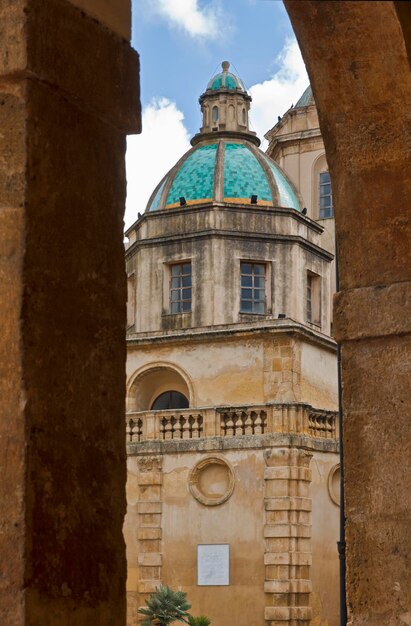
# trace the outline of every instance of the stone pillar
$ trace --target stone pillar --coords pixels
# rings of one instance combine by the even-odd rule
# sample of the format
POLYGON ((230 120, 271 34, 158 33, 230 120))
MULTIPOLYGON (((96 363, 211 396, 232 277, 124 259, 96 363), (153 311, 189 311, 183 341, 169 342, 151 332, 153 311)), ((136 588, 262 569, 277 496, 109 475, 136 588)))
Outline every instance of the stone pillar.
POLYGON ((293 448, 274 448, 266 450, 264 456, 266 465, 264 477, 265 481, 265 521, 264 532, 266 547, 265 557, 266 577, 264 588, 268 601, 265 611, 265 619, 270 626, 310 626, 311 610, 309 606, 309 595, 311 591, 311 584, 309 572, 311 563, 311 499, 308 494, 311 481, 311 471, 309 467, 312 454, 304 450, 293 448))
POLYGON ((126 566, 122 527, 125 510, 125 443, 124 439, 125 323, 126 287, 122 235, 125 188, 124 156, 126 134, 139 129, 138 58, 125 39, 65 0, 0 0, 0 312, 2 323, 0 338, 0 547, 1 558, 0 623, 9 626, 90 626, 122 626, 125 621, 125 588, 126 566))
POLYGON ((411 45, 411 12, 409 3, 384 1, 366 2, 329 2, 285 0, 311 79, 330 170, 336 218, 336 230, 339 254, 340 290, 336 297, 334 311, 334 335, 341 345, 343 395, 348 618, 350 626, 387 626, 410 623, 411 617, 411 495, 409 470, 411 432, 410 367, 410 309, 411 295, 410 199, 411 195, 409 95, 411 91, 410 55, 411 45))
POLYGON ((158 456, 138 457, 139 474, 138 479, 139 489, 138 516, 138 561, 139 569, 138 592, 143 595, 152 592, 161 584, 162 556, 161 548, 162 530, 162 500, 161 496, 162 484, 162 457, 158 456))

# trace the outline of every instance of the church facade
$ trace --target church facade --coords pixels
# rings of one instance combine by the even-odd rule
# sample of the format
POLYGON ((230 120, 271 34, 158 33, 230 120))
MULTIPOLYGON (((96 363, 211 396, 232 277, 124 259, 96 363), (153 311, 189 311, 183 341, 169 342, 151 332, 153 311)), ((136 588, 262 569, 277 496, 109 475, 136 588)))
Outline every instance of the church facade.
POLYGON ((315 106, 310 88, 266 135, 270 145, 266 154, 259 149, 260 141, 249 128, 250 95, 226 62, 201 96, 202 126, 190 149, 168 173, 153 192, 145 212, 127 232, 129 243, 126 253, 128 278, 127 384, 128 510, 124 527, 128 562, 128 625, 138 624, 137 608, 160 583, 185 590, 196 614, 208 614, 214 626, 263 626, 338 626, 338 560, 339 482, 336 345, 331 336, 331 301, 335 286, 332 196, 315 106))

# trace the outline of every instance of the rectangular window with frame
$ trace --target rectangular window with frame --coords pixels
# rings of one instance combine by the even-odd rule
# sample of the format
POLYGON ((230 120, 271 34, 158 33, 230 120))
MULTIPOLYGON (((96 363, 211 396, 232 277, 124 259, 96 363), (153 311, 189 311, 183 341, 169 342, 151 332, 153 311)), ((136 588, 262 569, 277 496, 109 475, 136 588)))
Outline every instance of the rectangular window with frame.
POLYGON ((331 186, 329 171, 325 171, 320 173, 319 182, 319 201, 320 199, 319 215, 320 219, 329 218, 333 217, 332 191, 331 186))
POLYGON ((170 266, 170 312, 173 314, 191 312, 192 296, 192 287, 191 262, 184 262, 182 263, 174 264, 170 266))
POLYGON ((306 317, 307 321, 320 326, 321 324, 321 276, 320 276, 309 271, 307 272, 306 293, 306 317))
POLYGON ((262 263, 257 263, 245 261, 241 263, 241 290, 240 313, 250 313, 265 314, 266 310, 266 264, 262 263))

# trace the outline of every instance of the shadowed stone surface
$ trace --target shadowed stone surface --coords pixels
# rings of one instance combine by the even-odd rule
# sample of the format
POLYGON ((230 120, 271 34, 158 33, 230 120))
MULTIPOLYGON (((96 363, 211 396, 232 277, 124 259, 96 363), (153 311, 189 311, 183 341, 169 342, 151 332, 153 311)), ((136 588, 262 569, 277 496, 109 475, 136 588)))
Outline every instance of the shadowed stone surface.
POLYGON ((411 436, 409 394, 409 302, 411 266, 409 204, 411 189, 409 162, 410 119, 409 100, 411 77, 407 52, 411 44, 403 38, 410 35, 410 12, 408 3, 373 2, 371 12, 369 2, 323 2, 286 0, 285 4, 298 38, 311 80, 332 179, 340 260, 340 291, 335 300, 334 334, 342 343, 344 438, 346 470, 345 492, 347 523, 347 591, 350 626, 389 626, 411 623, 411 577, 409 564, 411 549, 409 464, 411 436))
POLYGON ((120 625, 125 623, 125 550, 122 532, 125 504, 124 387, 125 352, 124 337, 126 291, 122 237, 125 193, 125 133, 139 131, 138 59, 127 43, 65 0, 0 1, 0 122, 2 133, 0 168, 0 304, 3 328, 0 338, 0 501, 0 551, 3 559, 0 586, 0 623, 9 626, 59 626, 120 625))

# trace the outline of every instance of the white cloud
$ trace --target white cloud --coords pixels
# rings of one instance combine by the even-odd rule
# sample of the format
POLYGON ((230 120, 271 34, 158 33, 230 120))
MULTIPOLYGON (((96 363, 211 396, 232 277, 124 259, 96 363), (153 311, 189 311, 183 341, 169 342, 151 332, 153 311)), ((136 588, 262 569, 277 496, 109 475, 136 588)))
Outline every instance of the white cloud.
MULTIPOLYGON (((248 90, 253 99, 250 116, 252 127, 261 139, 268 130, 274 126, 279 116, 281 116, 299 99, 309 82, 304 63, 296 40, 289 38, 277 58, 279 69, 269 80, 254 85, 248 90)), ((264 139, 261 147, 265 149, 267 143, 264 139)))
POLYGON ((151 100, 150 104, 143 109, 142 118, 142 135, 128 136, 127 143, 126 165, 127 181, 127 192, 125 222, 126 227, 130 226, 137 218, 138 212, 143 213, 152 192, 163 176, 174 166, 177 161, 190 147, 188 133, 183 123, 184 117, 183 113, 177 108, 175 103, 165 98, 151 100))
POLYGON ((205 37, 215 39, 221 30, 218 28, 219 18, 221 12, 218 6, 215 2, 209 2, 207 6, 200 8, 198 0, 150 0, 150 9, 165 19, 173 26, 181 29, 191 36, 196 37, 205 37))

